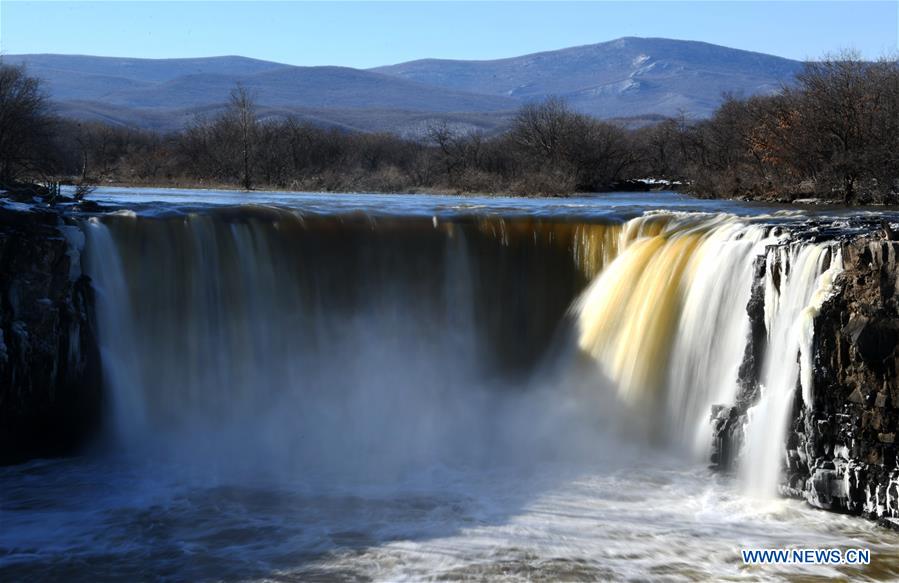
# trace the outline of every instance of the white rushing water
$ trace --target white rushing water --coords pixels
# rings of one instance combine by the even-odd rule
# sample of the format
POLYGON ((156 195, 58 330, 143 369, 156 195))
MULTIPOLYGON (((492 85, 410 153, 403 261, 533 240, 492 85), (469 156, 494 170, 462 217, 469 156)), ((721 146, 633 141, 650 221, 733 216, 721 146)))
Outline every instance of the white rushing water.
POLYGON ((766 228, 751 226, 729 217, 653 215, 631 221, 621 233, 620 252, 613 262, 596 278, 577 303, 580 347, 595 357, 601 371, 613 381, 624 401, 645 412, 653 425, 663 424, 664 437, 692 450, 700 459, 708 453, 708 415, 712 404, 732 402, 737 390, 737 374, 748 332, 748 314, 735 306, 746 306, 751 291, 754 259, 773 238, 766 236, 766 228))
POLYGON ((748 491, 755 495, 774 497, 783 465, 787 423, 797 385, 801 383, 806 401, 810 402, 812 321, 842 266, 836 244, 801 242, 791 243, 788 233, 725 215, 678 215, 662 214, 631 220, 620 234, 619 253, 613 262, 596 278, 577 303, 580 347, 595 358, 603 374, 612 380, 623 400, 650 418, 649 423, 667 440, 692 451, 698 460, 708 459, 711 433, 710 412, 714 404, 732 405, 737 395, 739 367, 744 358, 749 331, 749 318, 746 309, 754 283, 754 267, 758 258, 765 257, 765 323, 768 339, 761 377, 762 397, 750 413, 740 471, 748 491))
POLYGON ((768 267, 765 280, 765 320, 768 342, 761 378, 762 391, 759 401, 749 412, 741 471, 748 491, 757 496, 771 496, 775 494, 784 462, 784 443, 790 413, 793 407, 797 384, 801 385, 804 401, 811 402, 811 383, 812 321, 823 300, 829 292, 835 276, 843 267, 837 246, 824 244, 795 244, 770 250, 766 257, 768 267))
POLYGON ((842 265, 836 246, 794 241, 788 230, 728 214, 649 213, 625 222, 580 225, 489 219, 455 222, 430 217, 407 224, 347 219, 317 221, 282 209, 258 208, 250 212, 191 212, 160 217, 121 214, 87 221, 85 266, 97 293, 97 318, 111 421, 107 439, 96 456, 0 469, 0 580, 95 580, 101 571, 113 579, 236 580, 708 580, 796 580, 806 575, 892 580, 899 576, 898 536, 863 520, 816 511, 798 502, 771 498, 780 477, 787 421, 797 390, 809 401, 812 321, 842 265), (763 397, 751 411, 739 476, 719 476, 707 469, 712 405, 734 403, 750 325, 747 310, 759 258, 766 263, 764 286, 768 347, 762 369, 763 397), (863 568, 817 566, 745 567, 739 549, 794 547, 870 548, 876 561, 863 568), (745 492, 770 497, 763 504, 745 492))
POLYGON ((670 455, 607 439, 603 452, 569 461, 541 459, 539 467, 503 465, 489 469, 454 470, 437 465, 422 469, 413 477, 393 484, 313 489, 306 482, 269 484, 260 480, 211 479, 178 465, 105 459, 102 463, 38 462, 14 470, 0 468, 3 493, 0 570, 4 580, 94 581, 101 579, 145 580, 166 577, 181 580, 472 580, 495 579, 515 581, 677 580, 796 581, 802 577, 894 581, 899 574, 898 536, 871 522, 812 509, 797 501, 781 500, 762 505, 743 496, 731 482, 670 455), (865 568, 801 565, 745 568, 740 559, 740 549, 794 547, 869 548, 875 563, 865 568))
POLYGON ((749 319, 745 309, 735 309, 735 306, 747 306, 752 288, 755 260, 767 245, 776 243, 779 237, 770 235, 767 228, 728 220, 709 234, 691 262, 689 285, 685 286, 682 310, 673 345, 667 392, 667 410, 675 440, 689 447, 695 457, 703 461, 708 459, 711 425, 707 421, 712 404, 732 404, 737 392, 737 378, 749 333, 749 319))

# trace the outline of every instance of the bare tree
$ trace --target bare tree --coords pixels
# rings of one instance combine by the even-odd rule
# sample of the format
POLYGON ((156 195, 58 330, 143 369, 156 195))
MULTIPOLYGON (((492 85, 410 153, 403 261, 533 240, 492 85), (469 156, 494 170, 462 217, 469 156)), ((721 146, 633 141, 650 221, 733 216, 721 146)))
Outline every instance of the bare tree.
POLYGON ((899 169, 895 152, 899 143, 896 133, 899 128, 899 68, 895 59, 867 62, 854 53, 845 52, 819 61, 808 63, 797 79, 797 85, 785 88, 780 95, 749 100, 749 152, 755 158, 758 174, 772 189, 782 193, 811 188, 820 195, 839 194, 846 203, 858 202, 860 197, 884 200, 895 193, 899 169))
POLYGON ((22 178, 43 175, 47 173, 53 157, 51 140, 54 120, 50 112, 49 104, 37 78, 28 76, 23 66, 11 66, 0 63, 0 185, 11 185, 22 178))
POLYGON ((571 132, 573 127, 578 121, 578 114, 573 113, 562 99, 557 97, 552 97, 542 102, 526 104, 518 112, 513 123, 512 134, 514 141, 527 152, 534 156, 556 161, 563 157, 566 138, 571 132))
POLYGON ((453 183, 467 170, 479 164, 484 140, 484 136, 479 132, 467 132, 457 129, 453 129, 446 120, 440 120, 430 124, 427 129, 428 140, 437 148, 438 157, 448 183, 453 183))
POLYGON ((228 115, 235 124, 240 142, 241 166, 241 175, 240 182, 245 190, 251 190, 253 183, 252 170, 258 132, 258 124, 256 116, 256 105, 254 96, 243 85, 239 84, 231 91, 228 115))

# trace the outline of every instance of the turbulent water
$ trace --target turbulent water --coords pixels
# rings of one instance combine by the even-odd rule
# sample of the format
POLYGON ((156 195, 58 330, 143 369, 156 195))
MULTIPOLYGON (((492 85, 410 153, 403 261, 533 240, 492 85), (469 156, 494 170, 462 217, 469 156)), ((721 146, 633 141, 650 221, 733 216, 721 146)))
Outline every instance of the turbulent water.
POLYGON ((646 194, 560 200, 475 199, 346 195, 257 195, 251 200, 185 191, 131 192, 109 189, 95 196, 121 210, 83 219, 83 263, 93 282, 108 412, 103 438, 83 457, 0 468, 0 579, 210 579, 460 579, 494 577, 525 580, 670 579, 762 580, 841 575, 882 580, 899 578, 898 536, 866 521, 813 510, 798 502, 776 499, 787 421, 798 387, 807 400, 813 389, 810 373, 811 321, 842 266, 837 246, 808 236, 807 214, 646 194), (755 284, 763 285, 769 351, 761 368, 762 396, 751 412, 737 476, 716 475, 707 469, 712 405, 733 403, 750 326, 746 307, 755 284), (786 566, 761 568, 742 565, 740 548, 796 547, 871 548, 873 563, 866 567, 786 566), (765 262, 765 281, 755 282, 757 262, 765 262))

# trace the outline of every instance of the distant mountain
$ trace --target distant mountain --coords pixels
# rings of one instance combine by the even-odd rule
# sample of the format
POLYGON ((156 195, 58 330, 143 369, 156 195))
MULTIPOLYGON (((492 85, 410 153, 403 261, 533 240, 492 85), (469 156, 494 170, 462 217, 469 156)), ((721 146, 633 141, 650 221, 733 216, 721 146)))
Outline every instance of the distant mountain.
POLYGON ((434 119, 445 119, 463 129, 491 131, 505 124, 522 103, 552 95, 563 96, 575 109, 603 118, 646 118, 655 114, 672 115, 683 111, 696 118, 711 115, 725 91, 743 96, 770 93, 792 80, 802 63, 782 58, 696 42, 659 39, 623 38, 616 41, 492 61, 422 60, 364 71, 345 67, 299 67, 235 56, 186 59, 141 59, 63 55, 6 55, 3 62, 26 65, 31 73, 42 78, 60 113, 71 117, 166 130, 176 129, 197 115, 220 111, 235 83, 241 83, 256 94, 262 115, 277 116, 296 115, 318 124, 365 131, 394 131, 416 135, 434 119))
POLYGON ((728 48, 701 42, 629 37, 608 42, 491 61, 420 60, 373 69, 378 72, 451 90, 510 97, 521 101, 536 100, 552 95, 561 96, 580 111, 604 118, 654 114, 673 115, 682 110, 695 117, 709 116, 720 102, 724 92, 745 96, 774 93, 785 83, 790 83, 802 66, 800 62, 769 55, 728 48))
POLYGON ((237 56, 225 56, 205 58, 152 59, 105 57, 78 55, 44 54, 25 54, 21 55, 8 55, 3 58, 14 63, 27 62, 34 73, 46 72, 54 75, 60 72, 77 73, 85 77, 85 85, 90 85, 93 76, 119 78, 148 83, 169 81, 182 76, 200 74, 249 75, 279 69, 289 65, 237 56))
POLYGON ((44 79, 53 98, 60 101, 79 100, 100 100, 119 91, 136 91, 153 88, 156 84, 164 83, 183 76, 202 74, 217 74, 231 76, 244 76, 275 70, 287 66, 282 64, 234 56, 186 59, 144 59, 47 54, 4 55, 3 61, 14 64, 26 64, 30 73, 44 79))
POLYGON ((255 92, 260 103, 269 106, 322 107, 341 109, 398 109, 428 111, 491 111, 515 108, 516 100, 499 96, 479 95, 426 85, 378 73, 343 67, 298 67, 240 57, 216 57, 197 59, 123 59, 103 57, 52 55, 8 55, 3 60, 15 64, 25 64, 31 73, 44 79, 53 98, 58 101, 93 101, 128 107, 157 107, 170 108, 199 107, 226 102, 231 89, 239 82, 255 92))

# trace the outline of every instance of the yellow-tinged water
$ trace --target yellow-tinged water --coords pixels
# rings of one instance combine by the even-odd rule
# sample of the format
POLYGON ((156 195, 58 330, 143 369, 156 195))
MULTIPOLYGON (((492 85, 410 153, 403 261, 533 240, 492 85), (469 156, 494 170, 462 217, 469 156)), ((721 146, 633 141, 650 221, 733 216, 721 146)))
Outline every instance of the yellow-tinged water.
POLYGON ((603 370, 615 383, 622 398, 633 405, 646 405, 658 402, 666 380, 670 354, 684 300, 696 273, 696 255, 703 253, 702 243, 718 221, 714 219, 698 222, 694 219, 680 220, 670 215, 653 215, 630 221, 620 230, 619 239, 607 255, 608 268, 596 278, 577 303, 580 348, 597 359, 603 370))

